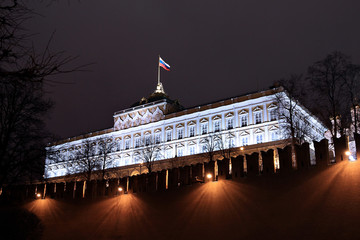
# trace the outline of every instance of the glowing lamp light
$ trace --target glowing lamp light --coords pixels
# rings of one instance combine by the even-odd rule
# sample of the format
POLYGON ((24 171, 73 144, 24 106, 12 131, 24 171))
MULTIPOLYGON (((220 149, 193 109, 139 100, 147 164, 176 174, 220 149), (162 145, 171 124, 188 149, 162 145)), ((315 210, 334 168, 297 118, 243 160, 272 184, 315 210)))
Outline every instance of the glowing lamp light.
POLYGON ((350 151, 346 151, 345 154, 346 156, 350 156, 351 155, 350 151))
POLYGON ((244 147, 240 147, 241 152, 243 149, 244 151, 244 147))
POLYGON ((124 190, 120 187, 118 187, 118 191, 121 192, 124 190))
POLYGON ((209 179, 213 177, 212 176, 211 174, 207 174, 207 178, 209 179))
POLYGON ((41 196, 40 192, 39 194, 38 192, 36 195, 37 198, 40 198, 41 196))

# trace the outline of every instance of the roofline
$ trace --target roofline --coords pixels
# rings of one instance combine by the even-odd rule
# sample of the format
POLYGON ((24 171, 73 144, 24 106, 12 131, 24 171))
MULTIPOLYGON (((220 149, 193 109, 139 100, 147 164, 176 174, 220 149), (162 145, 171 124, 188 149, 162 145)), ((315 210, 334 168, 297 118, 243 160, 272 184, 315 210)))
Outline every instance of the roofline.
MULTIPOLYGON (((258 92, 254 92, 243 95, 238 96, 203 104, 201 105, 191 107, 171 114, 165 115, 165 120, 191 113, 198 112, 217 107, 229 105, 235 103, 242 102, 247 100, 254 99, 265 96, 268 96, 285 90, 281 87, 271 89, 258 92)), ((65 139, 53 142, 48 144, 48 148, 49 147, 62 144, 74 141, 85 139, 91 137, 97 136, 108 133, 114 132, 114 127, 103 130, 101 130, 65 139)), ((153 105, 164 102, 168 102, 169 101, 166 99, 156 101, 120 111, 114 113, 114 116, 123 112, 130 111, 141 108, 147 106, 153 105)))

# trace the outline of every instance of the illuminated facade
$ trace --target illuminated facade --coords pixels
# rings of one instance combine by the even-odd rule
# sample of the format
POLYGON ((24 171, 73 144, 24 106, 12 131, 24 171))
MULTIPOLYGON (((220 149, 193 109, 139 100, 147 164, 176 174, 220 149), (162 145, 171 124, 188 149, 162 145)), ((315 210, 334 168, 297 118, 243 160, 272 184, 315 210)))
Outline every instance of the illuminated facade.
MULTIPOLYGON (((62 157, 57 160, 52 157, 46 159, 45 172, 46 178, 62 177, 70 173, 69 169, 73 169, 76 164, 75 150, 81 148, 84 139, 94 142, 95 149, 98 141, 105 138, 115 143, 109 155, 111 162, 107 167, 120 170, 141 164, 141 159, 138 152, 141 147, 141 140, 149 137, 153 138, 159 149, 158 161, 179 157, 196 155, 205 151, 204 139, 210 135, 217 134, 229 147, 236 148, 243 146, 251 147, 262 146, 277 148, 272 143, 281 144, 286 137, 283 130, 284 120, 278 118, 277 105, 274 101, 274 94, 285 94, 278 89, 273 89, 232 98, 196 107, 185 109, 177 102, 169 99, 166 95, 160 82, 154 93, 147 99, 143 98, 139 103, 130 108, 114 113, 114 124, 112 128, 54 143, 47 148, 48 153, 58 152, 62 157)), ((323 139, 326 127, 304 109, 300 104, 297 108, 297 115, 300 123, 304 118, 300 117, 306 115, 311 127, 311 134, 306 138, 309 142, 323 139)), ((127 171, 130 176, 131 171, 127 171)))

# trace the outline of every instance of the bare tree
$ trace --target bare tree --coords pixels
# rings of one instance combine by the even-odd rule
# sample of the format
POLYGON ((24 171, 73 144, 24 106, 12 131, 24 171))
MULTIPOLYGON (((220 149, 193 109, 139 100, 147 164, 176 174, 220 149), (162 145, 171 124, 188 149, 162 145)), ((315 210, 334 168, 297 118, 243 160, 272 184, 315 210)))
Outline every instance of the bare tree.
POLYGON ((359 109, 360 88, 360 66, 358 65, 353 64, 349 64, 347 68, 347 75, 345 79, 345 90, 347 98, 353 112, 352 116, 350 116, 350 123, 353 125, 354 129, 353 129, 355 133, 358 133, 359 117, 360 119, 358 107, 359 109))
POLYGON ((292 152, 292 164, 293 168, 297 168, 297 158, 295 148, 295 144, 302 144, 306 138, 311 138, 311 130, 310 125, 309 118, 308 114, 303 114, 299 112, 301 108, 300 108, 298 99, 304 94, 302 90, 305 89, 300 85, 303 83, 303 79, 301 75, 293 75, 288 79, 279 80, 277 84, 280 84, 279 91, 274 95, 273 100, 277 106, 276 110, 277 116, 280 121, 281 126, 282 134, 286 140, 290 139, 291 148, 292 152))
POLYGON ((221 135, 213 133, 210 133, 209 135, 201 139, 201 151, 203 155, 209 162, 214 160, 215 154, 216 151, 220 150, 220 146, 222 141, 221 135))
POLYGON ((116 142, 111 138, 107 137, 104 138, 100 138, 98 141, 98 151, 99 161, 101 161, 102 179, 105 180, 106 170, 111 164, 112 162, 112 160, 109 155, 112 152, 116 145, 116 142))
POLYGON ((73 173, 78 173, 83 175, 87 181, 90 181, 94 172, 95 171, 100 169, 101 167, 101 162, 98 158, 97 156, 97 152, 95 147, 97 142, 86 139, 82 141, 80 149, 76 150, 75 155, 75 160, 74 160, 72 165, 73 173))
POLYGON ((155 138, 153 135, 147 135, 142 138, 139 147, 139 156, 142 161, 147 168, 150 174, 152 172, 153 168, 154 162, 162 157, 161 151, 160 144, 155 138))
POLYGON ((346 104, 344 93, 344 86, 348 77, 349 67, 351 64, 350 58, 342 53, 336 51, 326 56, 324 59, 314 63, 308 70, 308 74, 313 87, 313 91, 317 105, 321 105, 321 109, 325 111, 325 120, 332 129, 331 133, 333 137, 337 137, 337 133, 344 134, 344 127, 340 127, 340 122, 337 121, 340 115, 345 115, 348 110, 346 104), (328 117, 333 118, 333 123, 329 122, 328 117))
POLYGON ((44 147, 44 142, 49 135, 45 130, 43 118, 52 106, 52 102, 45 98, 45 94, 43 89, 45 81, 48 83, 53 83, 48 77, 54 75, 74 71, 78 68, 66 69, 68 65, 75 58, 63 56, 63 53, 54 53, 50 51, 50 40, 44 51, 39 54, 34 48, 29 35, 23 28, 24 23, 33 16, 33 12, 19 1, 16 0, 0 1, 0 187, 4 184, 10 184, 15 181, 24 181, 27 176, 32 175, 35 165, 39 172, 44 171, 42 166, 45 154, 44 147))
POLYGON ((234 150, 234 148, 235 146, 233 141, 234 137, 231 133, 232 132, 228 132, 222 135, 220 134, 217 135, 217 146, 220 151, 220 152, 224 159, 229 159, 231 158, 231 154, 234 150))

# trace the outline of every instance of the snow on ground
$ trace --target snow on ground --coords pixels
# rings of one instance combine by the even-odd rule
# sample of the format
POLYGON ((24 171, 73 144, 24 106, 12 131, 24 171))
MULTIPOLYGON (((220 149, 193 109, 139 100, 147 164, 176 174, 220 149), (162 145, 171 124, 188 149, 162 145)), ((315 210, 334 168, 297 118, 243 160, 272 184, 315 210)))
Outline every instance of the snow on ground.
POLYGON ((129 194, 117 197, 94 200, 67 201, 50 199, 38 200, 27 203, 24 207, 34 213, 42 220, 44 227, 44 239, 199 239, 360 239, 360 161, 354 162, 345 161, 322 170, 316 169, 295 172, 290 175, 263 176, 252 178, 246 178, 239 182, 229 180, 186 186, 179 189, 165 192, 129 194))

